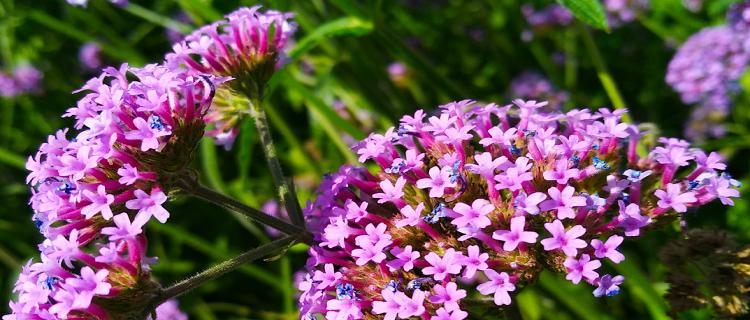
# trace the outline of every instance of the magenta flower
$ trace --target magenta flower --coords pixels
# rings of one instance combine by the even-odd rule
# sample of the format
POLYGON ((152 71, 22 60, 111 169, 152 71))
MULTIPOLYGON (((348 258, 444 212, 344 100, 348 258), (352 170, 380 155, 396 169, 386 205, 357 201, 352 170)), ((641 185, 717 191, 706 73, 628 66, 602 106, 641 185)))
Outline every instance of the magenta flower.
POLYGON ((454 249, 451 248, 446 250, 442 257, 433 252, 431 252, 425 256, 425 260, 431 265, 422 269, 422 273, 427 276, 432 275, 435 280, 439 281, 443 281, 451 274, 460 274, 462 267, 461 261, 463 257, 460 253, 456 253, 454 249))
POLYGON ((563 251, 568 257, 577 256, 578 249, 584 248, 588 245, 584 240, 578 239, 581 236, 586 232, 586 229, 580 225, 576 225, 566 231, 565 228, 560 220, 554 220, 553 222, 544 224, 545 229, 551 233, 552 237, 541 240, 541 244, 544 246, 544 250, 549 251, 559 249, 563 251))
POLYGON ((592 260, 588 254, 582 254, 579 260, 573 257, 569 257, 565 260, 564 265, 567 269, 566 279, 569 280, 575 284, 577 284, 584 278, 589 281, 593 281, 598 277, 598 273, 594 271, 601 266, 601 262, 598 260, 592 260))
POLYGON ((549 188, 548 192, 550 199, 545 201, 540 204, 540 208, 542 211, 553 210, 557 210, 557 219, 575 218, 575 213, 573 208, 586 205, 586 198, 579 196, 574 196, 575 188, 568 186, 561 191, 555 187, 549 188))
POLYGON ((430 320, 462 320, 468 318, 468 313, 459 309, 453 310, 454 311, 449 311, 444 308, 440 308, 436 310, 436 315, 431 317, 430 320))
POLYGON ((433 294, 430 296, 429 301, 434 304, 442 304, 445 309, 449 311, 460 310, 459 302, 467 295, 465 290, 458 289, 456 282, 450 282, 445 285, 437 285, 433 287, 433 294))
POLYGON ((136 217, 136 220, 142 221, 143 220, 149 220, 150 217, 155 217, 160 223, 165 223, 169 216, 169 212, 161 206, 166 202, 167 198, 165 194, 160 189, 153 189, 150 195, 139 189, 134 192, 135 199, 127 201, 125 205, 128 209, 137 210, 140 217, 136 217))
POLYGON ((610 259, 613 263, 618 263, 622 262, 625 258, 623 254, 616 250, 619 245, 623 242, 624 238, 617 235, 613 235, 608 238, 606 242, 596 239, 591 240, 591 247, 594 248, 594 253, 595 257, 602 259, 606 257, 610 259))
POLYGON ((100 212, 103 218, 108 220, 112 218, 113 214, 111 210, 110 206, 114 201, 114 196, 106 192, 104 185, 98 185, 95 193, 88 190, 82 190, 83 197, 90 201, 91 203, 81 209, 81 214, 88 219, 100 212))
POLYGON ((139 117, 133 120, 134 130, 125 133, 125 138, 129 140, 141 141, 140 151, 157 150, 162 147, 158 138, 171 135, 171 130, 162 126, 163 127, 153 126, 148 123, 154 121, 162 121, 156 116, 151 116, 155 118, 149 118, 149 122, 139 117))
POLYGON ((673 184, 671 183, 666 185, 666 191, 662 190, 656 190, 654 194, 659 200, 656 204, 661 208, 669 209, 668 208, 674 209, 677 212, 682 213, 687 211, 687 204, 697 201, 693 192, 689 191, 684 193, 681 192, 682 187, 678 184, 673 184))
POLYGON ((489 253, 482 253, 479 246, 473 245, 467 248, 467 255, 464 257, 462 262, 465 268, 463 277, 468 278, 473 278, 477 270, 478 271, 483 271, 487 269, 489 265, 485 262, 489 259, 489 253))
POLYGON ((468 205, 461 202, 457 203, 452 211, 458 214, 450 223, 454 224, 458 229, 468 225, 480 229, 489 226, 491 222, 487 215, 496 209, 490 202, 484 199, 477 199, 472 203, 471 207, 468 205))
POLYGON ((401 309, 398 314, 399 318, 406 319, 411 317, 418 316, 422 315, 425 311, 424 303, 426 295, 424 291, 418 290, 414 290, 411 299, 406 295, 401 305, 401 309))
POLYGON ((555 181, 559 184, 567 184, 568 180, 572 178, 574 179, 578 177, 579 173, 579 170, 574 168, 569 168, 568 160, 562 159, 555 162, 555 167, 551 170, 545 171, 543 174, 544 180, 555 181))
POLYGON ((436 166, 437 167, 432 167, 429 171, 429 178, 425 178, 418 180, 416 184, 417 188, 424 189, 430 188, 429 195, 432 198, 436 198, 443 197, 445 193, 445 189, 453 187, 456 183, 451 181, 450 177, 451 173, 451 168, 444 167, 442 169, 436 166))
POLYGON ((417 226, 422 220, 422 213, 425 207, 423 203, 420 202, 415 208, 410 207, 412 206, 407 205, 402 208, 400 212, 404 219, 397 220, 395 224, 397 227, 412 226, 417 226))
POLYGON ((333 264, 326 264, 324 267, 324 271, 317 271, 313 277, 314 281, 318 282, 317 288, 321 289, 325 289, 333 286, 344 276, 339 272, 335 272, 333 264))
POLYGON ((537 241, 538 233, 531 231, 524 231, 525 223, 525 216, 518 216, 511 219, 510 226, 510 230, 500 230, 493 233, 492 238, 504 241, 503 250, 508 251, 513 251, 518 247, 520 243, 534 243, 537 241))
POLYGON ((385 289, 381 292, 381 296, 383 299, 383 301, 373 301, 373 307, 372 312, 375 314, 384 314, 384 320, 392 320, 396 318, 402 310, 404 310, 403 304, 405 304, 405 300, 410 299, 402 292, 398 291, 394 292, 389 289, 385 289))
POLYGON ((527 213, 533 215, 537 215, 540 211, 539 204, 547 198, 547 194, 540 192, 536 192, 528 196, 524 193, 520 193, 516 198, 514 202, 516 209, 522 210, 527 213))
POLYGON ((137 219, 131 223, 129 216, 125 213, 121 213, 113 218, 116 227, 108 227, 102 228, 101 233, 109 236, 109 240, 113 242, 120 240, 135 239, 138 235, 142 233, 142 227, 146 220, 139 220, 137 219))
POLYGON ((408 245, 402 249, 399 247, 394 247, 390 252, 394 255, 396 259, 390 261, 386 264, 392 269, 396 270, 400 268, 407 272, 414 268, 414 262, 420 257, 420 253, 417 251, 413 251, 412 246, 408 245))
POLYGON ((401 177, 399 177, 394 185, 390 180, 385 180, 380 183, 380 186, 383 192, 374 194, 373 197, 380 200, 377 202, 383 204, 381 203, 390 202, 396 203, 404 196, 403 190, 406 180, 401 177))
POLYGON ((619 226, 624 229, 624 235, 629 236, 638 236, 640 233, 640 229, 649 224, 652 220, 647 216, 642 216, 640 213, 640 208, 637 204, 631 203, 626 207, 622 201, 619 202, 620 209, 618 218, 619 222, 619 226))
POLYGON ((484 295, 494 294, 494 303, 499 306, 511 304, 511 299, 509 292, 515 291, 516 287, 510 280, 509 275, 505 272, 499 273, 492 269, 488 269, 483 272, 489 281, 483 283, 477 286, 477 290, 484 295))

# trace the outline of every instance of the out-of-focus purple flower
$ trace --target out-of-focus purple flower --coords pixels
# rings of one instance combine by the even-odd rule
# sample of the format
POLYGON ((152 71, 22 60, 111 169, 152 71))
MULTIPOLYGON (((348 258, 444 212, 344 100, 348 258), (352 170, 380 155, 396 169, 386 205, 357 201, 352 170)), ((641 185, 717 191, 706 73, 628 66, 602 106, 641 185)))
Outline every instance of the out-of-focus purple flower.
POLYGON ((649 0, 604 0, 604 6, 608 16, 608 22, 611 27, 617 27, 635 20, 639 14, 649 9, 650 5, 649 0))
POLYGON ((574 20, 573 15, 566 9, 563 6, 556 4, 549 5, 539 10, 535 9, 533 5, 529 4, 525 4, 520 8, 528 24, 534 28, 540 28, 570 25, 574 20))
MULTIPOLYGON (((185 36, 181 31, 170 28, 166 28, 165 31, 166 36, 170 43, 176 43, 182 40, 185 36)), ((188 24, 193 23, 192 18, 188 14, 183 11, 181 11, 173 16, 173 20, 183 23, 188 24)))
POLYGON ((548 79, 539 73, 531 71, 526 71, 515 77, 511 82, 509 90, 510 99, 515 99, 519 98, 528 100, 547 101, 549 102, 547 109, 548 111, 561 110, 563 106, 568 99, 568 93, 559 89, 548 79))
POLYGON ((658 148, 643 144, 637 126, 620 122, 624 111, 598 110, 573 110, 567 113, 545 111, 546 102, 516 100, 504 107, 465 100, 440 106, 440 113, 428 118, 422 110, 403 118, 399 126, 379 135, 374 133, 354 147, 362 163, 371 163, 371 168, 345 166, 324 178, 314 199, 304 210, 307 223, 317 244, 311 245, 307 281, 301 283, 300 307, 303 318, 341 319, 342 315, 368 318, 377 315, 390 319, 410 317, 418 313, 422 318, 449 319, 467 317, 460 301, 477 293, 491 295, 498 306, 512 303, 512 293, 541 272, 539 266, 566 274, 570 281, 596 285, 595 296, 616 295, 623 277, 599 276, 603 257, 619 263, 625 258, 617 249, 626 236, 637 236, 655 218, 676 220, 684 207, 695 207, 717 199, 728 205, 739 194, 728 177, 717 170, 726 169, 716 154, 708 155, 677 139, 660 139, 658 148), (635 151, 641 148, 650 150, 645 158, 635 151))
POLYGON ((734 30, 738 32, 746 32, 750 31, 750 1, 744 0, 744 1, 732 4, 729 8, 726 17, 728 25, 734 30))
POLYGON ((683 6, 692 12, 697 12, 701 10, 703 6, 703 0, 682 0, 683 6))
POLYGON ((699 106, 693 113, 690 124, 686 127, 686 135, 696 140, 700 140, 707 136, 719 136, 724 133, 724 129, 719 120, 728 114, 732 103, 732 98, 737 90, 737 82, 750 61, 750 37, 744 32, 736 32, 731 28, 725 25, 706 28, 693 35, 680 48, 669 64, 666 77, 666 81, 679 93, 683 102, 699 106))
MULTIPOLYGON (((277 201, 273 200, 267 200, 262 206, 260 210, 267 214, 284 220, 288 220, 288 216, 285 208, 281 207, 277 201)), ((264 228, 269 235, 273 237, 280 237, 283 233, 273 228, 264 225, 264 228)))
POLYGON ((83 44, 79 50, 78 57, 79 61, 84 68, 88 70, 98 70, 102 66, 101 53, 101 48, 94 42, 88 42, 83 44))
POLYGON ((411 71, 407 65, 402 62, 397 62, 390 63, 387 67, 387 72, 391 81, 396 85, 400 87, 404 87, 407 86, 409 81, 411 77, 411 71))
POLYGON ((0 73, 0 96, 7 97, 14 97, 23 94, 39 92, 43 74, 36 68, 29 64, 22 64, 14 68, 13 73, 11 74, 0 73))
POLYGON ((35 92, 39 90, 41 81, 43 76, 40 70, 29 64, 21 64, 14 69, 13 73, 13 77, 19 90, 26 92, 35 92))

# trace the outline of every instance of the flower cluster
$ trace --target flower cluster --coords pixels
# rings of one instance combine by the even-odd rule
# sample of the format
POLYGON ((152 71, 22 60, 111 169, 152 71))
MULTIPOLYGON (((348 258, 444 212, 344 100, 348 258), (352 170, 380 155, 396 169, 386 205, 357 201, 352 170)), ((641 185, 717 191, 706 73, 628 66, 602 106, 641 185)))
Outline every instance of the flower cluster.
POLYGON ((703 29, 689 38, 680 48, 669 64, 665 81, 674 88, 680 95, 684 103, 697 105, 685 134, 690 138, 698 140, 708 136, 720 136, 725 131, 721 120, 728 115, 732 102, 732 97, 737 89, 737 82, 744 71, 750 59, 750 38, 744 32, 737 32, 728 26, 724 25, 703 29))
POLYGON ((155 64, 136 69, 125 64, 118 69, 106 68, 101 76, 91 79, 78 91, 86 94, 64 115, 75 118, 76 135, 68 138, 69 131, 64 129, 49 137, 36 154, 28 159, 26 166, 30 173, 27 178, 32 194, 30 202, 34 211, 33 220, 45 239, 39 246, 42 261, 26 263, 14 288, 19 298, 10 304, 13 313, 2 319, 109 319, 109 313, 143 312, 160 285, 150 279, 150 265, 157 261, 145 255, 147 241, 142 227, 153 218, 164 224, 170 215, 163 205, 174 182, 185 169, 203 133, 205 124, 203 118, 210 105, 214 90, 213 79, 206 76, 196 76, 155 64))
POLYGON ((617 27, 635 20, 639 14, 646 10, 650 7, 650 0, 604 0, 604 6, 608 16, 608 23, 613 27, 617 27))
POLYGON ((373 162, 379 169, 374 172, 362 167, 344 166, 338 172, 325 177, 314 200, 305 209, 307 223, 318 244, 311 246, 306 279, 301 284, 300 309, 307 320, 322 315, 327 319, 361 319, 379 315, 388 319, 418 317, 425 319, 465 319, 470 311, 465 300, 487 295, 499 306, 511 304, 515 293, 528 284, 533 283, 543 268, 564 274, 573 283, 585 282, 593 286, 596 297, 616 295, 624 278, 604 271, 604 262, 620 263, 625 257, 617 248, 628 237, 637 236, 647 228, 674 221, 690 207, 697 207, 718 198, 726 205, 739 195, 718 154, 691 148, 685 140, 660 137, 658 147, 640 142, 643 133, 635 126, 620 122, 623 110, 573 110, 566 113, 542 111, 545 102, 514 100, 514 105, 481 105, 467 100, 443 105, 436 116, 428 116, 422 110, 402 118, 399 126, 381 134, 373 134, 354 147, 361 163, 373 162))
POLYGON ((40 83, 42 79, 42 73, 36 68, 28 64, 23 64, 16 67, 11 74, 0 73, 0 96, 7 97, 14 97, 22 94, 31 93, 39 91, 40 83))
POLYGON ((296 29, 296 25, 289 20, 293 15, 272 10, 260 12, 260 5, 249 8, 241 8, 227 15, 225 19, 200 28, 173 46, 173 52, 166 55, 167 62, 173 67, 184 66, 192 72, 212 74, 218 76, 230 77, 234 79, 225 86, 218 88, 216 100, 207 118, 215 127, 207 133, 217 138, 217 143, 230 147, 237 135, 239 120, 247 113, 248 103, 259 101, 262 97, 263 89, 274 72, 286 62, 285 51, 296 29))
POLYGON ((547 109, 556 110, 561 110, 563 106, 568 99, 568 93, 559 89, 548 79, 538 72, 526 71, 517 76, 511 81, 510 88, 510 95, 512 99, 518 98, 531 100, 544 101, 548 101, 547 109))
POLYGON ((78 59, 82 67, 87 70, 99 70, 102 65, 101 53, 101 49, 97 43, 93 42, 88 42, 83 44, 79 50, 78 55, 78 59))

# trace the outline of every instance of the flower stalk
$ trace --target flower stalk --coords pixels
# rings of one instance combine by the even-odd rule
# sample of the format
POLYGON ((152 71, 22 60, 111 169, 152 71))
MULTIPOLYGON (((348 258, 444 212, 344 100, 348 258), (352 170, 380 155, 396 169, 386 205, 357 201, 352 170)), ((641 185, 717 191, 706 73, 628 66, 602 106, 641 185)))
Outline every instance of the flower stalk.
POLYGON ((175 298, 240 267, 245 264, 259 259, 277 251, 283 248, 291 246, 294 242, 300 240, 300 234, 296 234, 286 236, 245 252, 233 258, 220 263, 201 272, 193 276, 179 282, 171 286, 161 290, 158 296, 154 301, 153 306, 157 306, 170 299, 175 298))
POLYGON ((277 194, 282 205, 286 209, 293 224, 304 229, 304 219, 296 197, 294 197, 290 186, 291 182, 285 179, 283 172, 270 131, 266 114, 262 107, 260 99, 251 99, 249 103, 249 108, 250 114, 253 119, 260 138, 264 153, 267 162, 276 188, 277 194))

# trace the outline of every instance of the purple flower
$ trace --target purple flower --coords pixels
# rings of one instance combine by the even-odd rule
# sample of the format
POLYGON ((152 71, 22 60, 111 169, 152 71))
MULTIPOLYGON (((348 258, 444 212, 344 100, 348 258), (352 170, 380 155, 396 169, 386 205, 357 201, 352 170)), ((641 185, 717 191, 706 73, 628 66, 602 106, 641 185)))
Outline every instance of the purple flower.
POLYGON ((586 204, 586 199, 581 196, 574 196, 575 189, 571 186, 567 186, 561 191, 555 187, 549 188, 548 192, 550 199, 545 201, 540 204, 540 208, 542 211, 553 210, 557 210, 557 219, 575 218, 575 213, 573 208, 587 205, 586 204))
POLYGON ((100 212, 103 218, 108 220, 112 218, 113 214, 109 206, 114 202, 114 196, 106 192, 104 185, 98 185, 96 193, 86 190, 82 192, 84 198, 91 202, 90 204, 82 208, 81 213, 83 215, 88 219, 100 212))
POLYGON ((390 252, 394 255, 396 259, 390 261, 386 264, 393 269, 398 269, 400 268, 407 272, 414 268, 414 262, 420 257, 420 253, 417 251, 413 251, 411 245, 408 245, 402 249, 399 247, 394 247, 390 252))
POLYGON ((431 252, 425 256, 425 260, 431 265, 422 269, 422 273, 427 276, 432 275, 435 280, 439 281, 443 281, 451 274, 460 274, 462 267, 461 261, 463 257, 460 253, 456 253, 453 248, 449 248, 445 252, 442 257, 438 256, 435 252, 431 252))
POLYGON ((569 168, 568 160, 563 159, 556 161, 554 169, 545 171, 543 174, 544 180, 555 181, 559 184, 567 184, 569 179, 573 178, 573 179, 577 178, 579 174, 579 170, 574 168, 569 168))
POLYGON ((514 200, 514 205, 517 209, 522 210, 527 213, 533 215, 537 215, 540 211, 538 205, 547 198, 547 194, 540 192, 536 192, 528 196, 524 193, 520 193, 514 200))
POLYGON ((434 304, 442 304, 445 309, 449 311, 456 310, 460 310, 459 302, 467 295, 465 290, 459 289, 457 288, 457 284, 454 282, 449 282, 443 286, 439 284, 433 287, 433 295, 431 295, 429 301, 434 304))
POLYGON ((444 308, 440 308, 436 310, 436 315, 431 317, 430 320, 461 320, 465 319, 468 315, 468 313, 459 309, 453 310, 454 311, 449 311, 444 308))
POLYGON ((454 186, 456 182, 451 182, 450 176, 451 174, 451 168, 445 167, 441 168, 437 167, 432 167, 429 171, 429 178, 425 178, 418 180, 416 184, 417 188, 424 189, 430 188, 429 195, 432 198, 439 198, 444 196, 446 188, 450 188, 454 186))
POLYGON ((489 281, 483 283, 477 286, 477 290, 484 295, 494 294, 494 303, 499 306, 511 304, 511 299, 509 292, 515 291, 516 287, 510 280, 509 275, 505 272, 499 273, 492 269, 488 269, 483 272, 489 281))
POLYGON ((611 275, 607 274, 596 280, 595 284, 599 286, 592 292, 595 297, 609 296, 613 296, 618 294, 620 289, 619 286, 624 281, 624 277, 620 275, 613 277, 611 275))
POLYGON ((504 241, 503 250, 508 251, 513 251, 518 247, 520 243, 534 243, 537 241, 538 233, 531 231, 524 231, 525 223, 525 216, 518 216, 511 219, 510 226, 510 230, 500 230, 493 233, 493 238, 504 241))
POLYGON ((488 269, 488 265, 486 262, 489 258, 489 253, 482 253, 479 246, 473 245, 467 248, 467 255, 463 257, 463 261, 462 262, 465 268, 463 277, 468 278, 473 278, 477 270, 478 271, 482 271, 488 269))
POLYGON ((655 191, 655 195, 659 200, 656 204, 661 208, 670 208, 681 213, 687 211, 687 204, 697 201, 693 192, 689 191, 684 193, 681 192, 682 187, 678 184, 671 184, 667 184, 666 191, 660 189, 655 191))
POLYGON ((484 199, 476 199, 470 206, 461 202, 457 203, 452 210, 458 215, 450 222, 458 228, 461 228, 468 225, 480 229, 489 226, 491 222, 487 215, 495 210, 495 207, 488 201, 484 199))
POLYGON ((395 319, 403 309, 403 304, 405 304, 405 300, 409 299, 404 293, 399 291, 395 292, 388 289, 384 289, 381 293, 381 297, 383 298, 383 301, 373 301, 373 307, 372 312, 375 314, 384 314, 384 320, 391 320, 395 319))
POLYGON ((404 195, 403 190, 406 180, 401 177, 399 177, 394 185, 390 180, 385 180, 380 183, 382 193, 377 193, 373 195, 373 198, 379 199, 378 203, 392 202, 397 203, 404 195))
POLYGON ((83 44, 79 50, 78 57, 79 61, 83 67, 89 70, 95 70, 99 69, 102 65, 101 55, 101 48, 94 42, 88 42, 83 44))
POLYGON ((640 207, 636 204, 632 203, 627 205, 627 208, 621 200, 619 203, 620 209, 618 218, 619 222, 619 226, 623 228, 625 236, 638 236, 640 233, 640 228, 641 228, 649 224, 652 220, 647 216, 642 216, 640 213, 640 207))
POLYGON ((324 271, 317 271, 313 277, 314 281, 318 282, 317 287, 319 289, 324 289, 335 286, 339 279, 343 277, 340 272, 335 272, 333 264, 325 264, 324 271))
POLYGON ((569 280, 575 284, 577 284, 584 278, 589 281, 593 281, 598 277, 598 273, 594 271, 601 266, 601 262, 598 260, 591 260, 589 254, 582 254, 579 260, 569 256, 565 261, 564 265, 567 269, 567 274, 566 279, 569 280))
POLYGON ((167 196, 160 190, 156 188, 152 190, 150 195, 139 189, 134 192, 135 199, 127 201, 125 205, 128 209, 138 210, 137 216, 142 216, 135 219, 139 220, 147 220, 151 217, 157 218, 155 219, 164 224, 169 217, 169 212, 161 206, 166 202, 167 196))
POLYGON ((113 217, 114 224, 115 222, 115 227, 108 227, 102 228, 101 233, 109 236, 110 241, 114 242, 120 240, 135 239, 137 235, 142 234, 142 226, 145 221, 141 221, 137 220, 131 223, 130 219, 127 213, 121 213, 113 217))
POLYGON ((545 229, 551 233, 552 237, 541 240, 541 244, 544 246, 544 250, 549 251, 557 249, 561 249, 567 256, 577 256, 577 249, 585 248, 587 245, 585 241, 578 238, 586 232, 585 228, 579 225, 575 225, 566 231, 565 228, 560 220, 554 220, 553 222, 544 224, 545 229))
POLYGON ((609 258, 612 262, 617 263, 622 262, 625 258, 623 254, 616 250, 619 245, 623 242, 624 238, 620 236, 616 235, 612 235, 604 242, 598 239, 591 240, 591 246, 594 250, 595 257, 600 258, 609 258))

